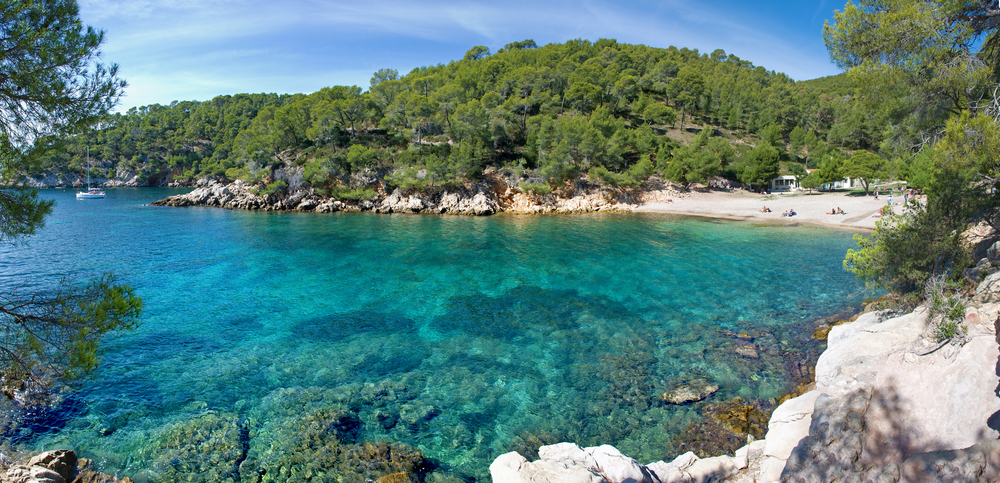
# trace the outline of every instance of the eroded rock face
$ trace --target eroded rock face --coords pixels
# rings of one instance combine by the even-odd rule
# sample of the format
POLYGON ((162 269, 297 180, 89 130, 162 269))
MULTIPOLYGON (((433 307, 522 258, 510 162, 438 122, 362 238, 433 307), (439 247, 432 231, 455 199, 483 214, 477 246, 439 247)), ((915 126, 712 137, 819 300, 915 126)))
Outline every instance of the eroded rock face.
POLYGON ((154 202, 154 206, 211 206, 232 209, 271 211, 293 210, 326 213, 340 211, 371 211, 377 213, 423 213, 483 216, 495 214, 503 211, 530 214, 552 213, 631 212, 645 200, 654 201, 666 196, 675 198, 681 195, 660 183, 632 192, 626 192, 591 186, 576 186, 544 195, 521 192, 520 188, 510 186, 495 173, 488 173, 483 182, 426 193, 407 193, 397 188, 390 193, 382 194, 371 200, 338 200, 317 195, 313 191, 302 188, 287 192, 262 195, 265 186, 249 186, 240 180, 225 184, 212 180, 202 179, 197 182, 197 188, 189 193, 170 197, 154 202))
POLYGON ((997 438, 1000 434, 989 426, 988 420, 1000 411, 1000 400, 995 393, 999 351, 994 324, 983 321, 987 314, 996 317, 996 306, 985 306, 969 311, 966 318, 967 337, 928 354, 932 342, 926 335, 926 317, 923 310, 882 321, 877 313, 866 314, 853 323, 835 327, 830 334, 830 346, 817 363, 817 393, 808 436, 802 439, 790 456, 782 474, 782 481, 909 481, 902 470, 907 467, 937 468, 937 475, 961 474, 973 479, 960 478, 946 481, 975 481, 988 465, 989 458, 978 457, 975 452, 953 453, 997 438), (944 454, 968 458, 967 464, 942 464, 944 454))

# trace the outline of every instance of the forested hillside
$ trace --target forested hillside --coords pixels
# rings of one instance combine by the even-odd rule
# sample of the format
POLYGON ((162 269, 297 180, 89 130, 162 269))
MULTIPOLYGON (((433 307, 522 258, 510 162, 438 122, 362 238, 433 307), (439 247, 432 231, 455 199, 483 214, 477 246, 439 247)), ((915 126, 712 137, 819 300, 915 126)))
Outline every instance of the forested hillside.
POLYGON ((545 192, 584 175, 593 183, 623 187, 634 186, 656 172, 678 183, 698 182, 719 174, 750 184, 764 183, 782 169, 801 173, 804 161, 817 168, 826 159, 842 159, 841 149, 877 149, 885 122, 869 116, 853 100, 845 75, 801 82, 717 50, 708 55, 687 49, 646 47, 603 39, 596 42, 578 40, 538 47, 530 40, 513 43, 493 54, 484 46, 473 47, 462 60, 415 69, 404 76, 389 68, 375 72, 367 92, 358 87, 333 86, 308 95, 244 94, 218 97, 206 102, 176 102, 133 109, 113 116, 89 135, 78 137, 37 164, 31 176, 59 173, 77 180, 89 144, 97 178, 136 173, 140 184, 212 176, 268 183, 271 190, 308 186, 325 195, 365 195, 376 180, 390 187, 425 190, 477 181, 489 166, 520 176, 525 189, 545 192), (294 176, 273 176, 275 169, 289 165, 301 166, 294 176))

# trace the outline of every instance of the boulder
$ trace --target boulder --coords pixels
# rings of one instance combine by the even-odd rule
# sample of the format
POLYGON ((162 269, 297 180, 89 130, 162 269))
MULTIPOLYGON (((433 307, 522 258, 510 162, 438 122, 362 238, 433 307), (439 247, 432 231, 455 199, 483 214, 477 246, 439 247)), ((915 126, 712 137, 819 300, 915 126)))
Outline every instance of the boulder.
POLYGON ((682 383, 676 385, 662 394, 659 398, 662 400, 672 404, 683 404, 691 402, 701 401, 718 391, 719 386, 700 379, 682 383))
POLYGON ((539 449, 540 460, 530 463, 522 456, 515 452, 507 453, 499 457, 491 464, 490 469, 493 483, 612 483, 596 471, 597 465, 594 457, 573 443, 560 443, 555 445, 543 446, 539 449))
POLYGON ((15 466, 7 470, 4 480, 5 483, 65 483, 68 481, 57 472, 41 466, 15 466))
POLYGON ((650 483, 654 481, 649 470, 635 460, 623 454, 612 446, 606 445, 588 448, 584 451, 591 453, 604 478, 614 483, 624 482, 635 483, 650 483))
POLYGON ((995 272, 986 276, 979 284, 973 298, 973 302, 983 304, 1000 302, 1000 272, 995 272))
POLYGON ((77 466, 78 461, 75 453, 71 450, 56 450, 39 454, 29 460, 26 466, 36 466, 43 467, 56 472, 66 481, 70 481, 77 466))

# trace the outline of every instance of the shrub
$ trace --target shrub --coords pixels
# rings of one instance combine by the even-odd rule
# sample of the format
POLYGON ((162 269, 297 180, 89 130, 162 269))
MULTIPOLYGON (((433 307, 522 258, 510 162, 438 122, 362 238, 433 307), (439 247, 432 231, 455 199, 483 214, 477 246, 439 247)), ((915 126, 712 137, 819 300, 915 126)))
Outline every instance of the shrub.
POLYGON ((530 181, 528 182, 520 182, 519 185, 520 189, 524 192, 530 192, 541 195, 545 195, 551 193, 553 189, 550 184, 543 182, 537 181, 530 181))
POLYGON ((958 293, 961 288, 960 284, 948 280, 942 276, 934 276, 928 282, 925 289, 928 306, 928 320, 931 324, 934 337, 939 342, 951 339, 962 334, 961 323, 965 315, 966 305, 958 293))

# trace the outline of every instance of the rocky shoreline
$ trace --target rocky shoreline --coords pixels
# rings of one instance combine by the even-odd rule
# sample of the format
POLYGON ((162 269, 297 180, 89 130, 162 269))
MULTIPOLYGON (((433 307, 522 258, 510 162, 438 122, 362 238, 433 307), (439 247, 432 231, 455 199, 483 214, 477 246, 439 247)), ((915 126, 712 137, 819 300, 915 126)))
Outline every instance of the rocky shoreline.
POLYGON ((56 450, 42 453, 33 457, 24 464, 12 465, 3 465, 5 471, 0 474, 0 481, 7 483, 134 483, 131 478, 125 477, 121 479, 95 470, 93 461, 85 458, 78 458, 73 450, 56 450))
POLYGON ((929 335, 927 307, 920 307, 904 315, 879 310, 865 313, 854 321, 830 328, 828 348, 817 361, 815 382, 809 391, 780 405, 771 415, 765 439, 750 442, 732 454, 700 459, 691 451, 671 460, 642 465, 609 446, 582 448, 569 442, 540 447, 538 461, 530 462, 516 451, 499 456, 490 467, 494 483, 544 482, 667 483, 710 482, 751 483, 794 482, 920 482, 925 481, 1000 482, 1000 399, 997 392, 1000 368, 1000 241, 979 260, 978 266, 986 274, 966 308, 963 335, 941 346, 929 335))
POLYGON ((641 204, 685 197, 685 193, 668 182, 654 179, 637 189, 629 190, 596 187, 580 182, 545 195, 522 191, 517 185, 493 172, 488 172, 483 182, 428 192, 408 192, 397 188, 388 193, 380 189, 372 200, 345 200, 319 195, 313 189, 301 188, 280 193, 262 194, 264 185, 252 185, 239 180, 227 183, 205 179, 199 180, 196 188, 190 193, 172 196, 152 204, 158 206, 202 206, 261 211, 291 211, 324 213, 369 211, 375 213, 422 213, 484 216, 504 212, 539 214, 545 213, 632 212, 641 204))

